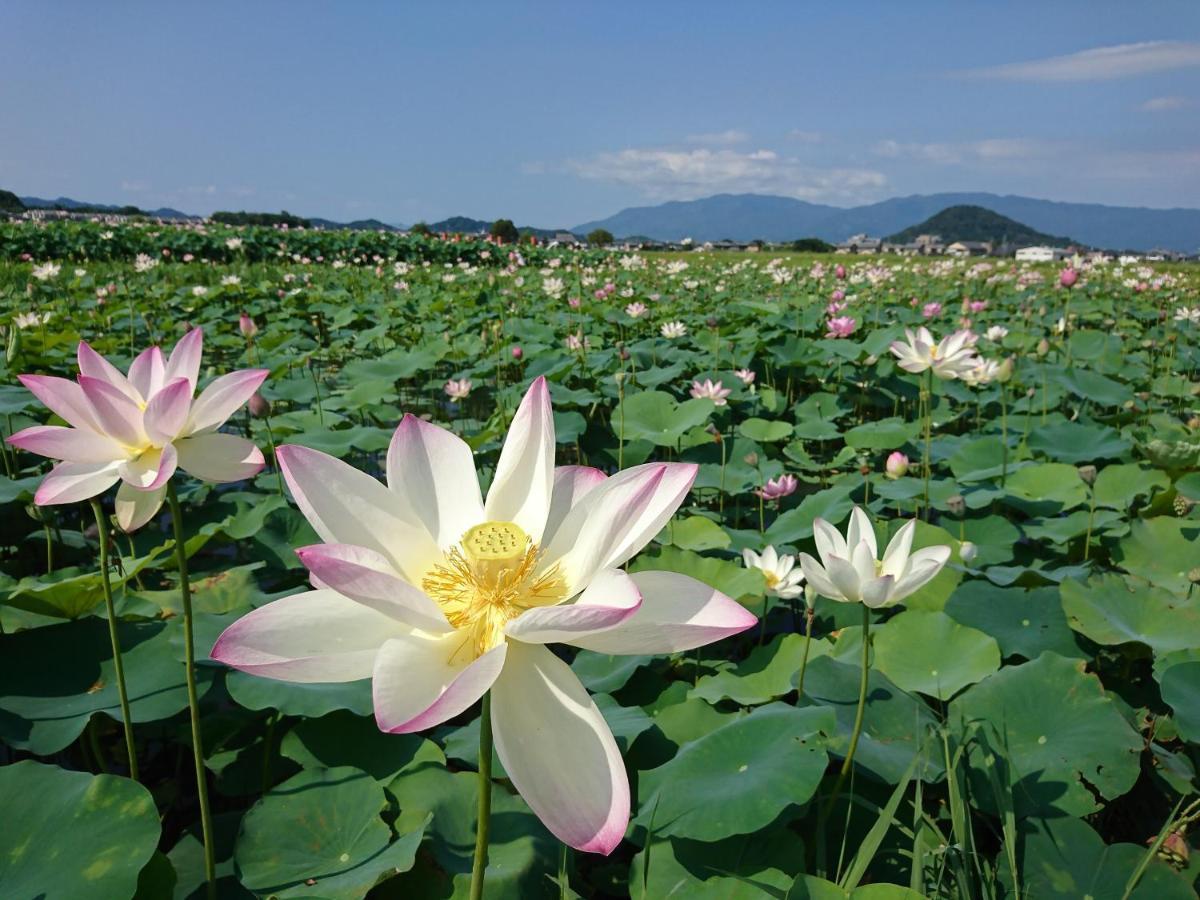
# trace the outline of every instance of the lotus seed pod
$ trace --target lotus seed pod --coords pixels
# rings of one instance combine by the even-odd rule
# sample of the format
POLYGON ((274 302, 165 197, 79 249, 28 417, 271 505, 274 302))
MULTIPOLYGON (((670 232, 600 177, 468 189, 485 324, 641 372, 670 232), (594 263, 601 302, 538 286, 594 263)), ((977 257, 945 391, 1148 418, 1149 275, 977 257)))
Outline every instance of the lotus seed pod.
POLYGON ((961 494, 954 494, 946 499, 946 505, 949 512, 954 515, 960 517, 965 513, 965 500, 961 494))
POLYGON ((1085 465, 1079 467, 1077 470, 1080 477, 1086 484, 1091 485, 1095 482, 1097 475, 1097 468, 1093 465, 1085 465))

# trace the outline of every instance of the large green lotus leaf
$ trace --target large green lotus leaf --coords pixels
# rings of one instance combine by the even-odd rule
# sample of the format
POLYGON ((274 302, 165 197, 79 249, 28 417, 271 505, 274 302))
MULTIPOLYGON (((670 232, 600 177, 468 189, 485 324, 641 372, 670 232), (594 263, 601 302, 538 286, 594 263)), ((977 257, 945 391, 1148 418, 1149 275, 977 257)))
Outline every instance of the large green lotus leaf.
POLYGON ((1097 505, 1120 510, 1127 510, 1137 498, 1150 496, 1157 491, 1166 491, 1170 485, 1170 480, 1164 472, 1136 464, 1117 464, 1107 466, 1100 470, 1094 484, 1095 497, 1097 505))
POLYGON ((989 634, 997 641, 1004 657, 1019 656, 1031 661, 1048 650, 1067 657, 1082 658, 1084 654, 1077 645, 1062 608, 1058 589, 1050 587, 1030 589, 1000 587, 983 580, 974 580, 961 585, 947 603, 944 610, 950 617, 961 623, 989 634))
POLYGON ((923 895, 909 888, 898 885, 880 883, 860 886, 851 891, 845 890, 833 882, 811 875, 802 875, 797 878, 782 900, 922 900, 923 895))
MULTIPOLYGON (((778 636, 765 646, 756 647, 749 656, 729 669, 700 678, 689 696, 702 699, 714 705, 726 699, 743 706, 763 704, 782 697, 795 689, 794 681, 800 669, 804 653, 805 638, 801 634, 790 633, 778 636)), ((814 640, 809 651, 809 661, 828 653, 830 646, 826 640, 814 640)))
POLYGON ((4 824, 0 831, 0 897, 48 900, 109 900, 134 896, 140 872, 153 855, 160 835, 160 823, 151 793, 135 781, 112 775, 74 772, 28 760, 0 768, 0 803, 4 824))
MULTIPOLYGON (((974 722, 984 721, 997 731, 1014 787, 1014 800, 1019 815, 1056 812, 1071 815, 1087 815, 1100 808, 1102 799, 1112 799, 1130 790, 1137 778, 1143 741, 1115 707, 1096 676, 1084 673, 1084 663, 1045 653, 1032 662, 1005 668, 970 689, 950 703, 948 720, 964 727, 974 722)), ((992 804, 986 768, 997 763, 976 746, 970 754, 971 778, 976 787, 975 796, 986 809, 992 804)))
POLYGON ((1056 424, 1039 425, 1031 432, 1027 440, 1030 450, 1057 461, 1071 463, 1082 463, 1111 458, 1120 458, 1126 455, 1132 444, 1111 427, 1082 424, 1078 422, 1063 422, 1056 424))
POLYGON ((706 399, 692 399, 680 403, 668 393, 657 391, 643 391, 625 397, 623 402, 612 412, 611 425, 613 432, 619 436, 623 427, 625 440, 647 440, 659 446, 675 447, 686 431, 706 423, 715 408, 712 402, 706 399))
MULTIPOLYGON (((43 756, 61 751, 80 735, 92 716, 100 712, 120 721, 121 713, 107 622, 91 618, 0 636, 0 710, 10 715, 0 715, 0 738, 14 747, 43 756)), ((185 668, 176 660, 170 639, 183 623, 175 622, 119 623, 118 630, 133 722, 157 721, 174 715, 187 706, 185 668)), ((215 670, 200 666, 197 670, 198 689, 202 697, 211 685, 215 670)))
POLYGON ((859 450, 893 450, 915 440, 920 427, 919 423, 907 422, 899 418, 887 418, 860 425, 847 430, 843 435, 846 445, 859 450))
MULTIPOLYGON (((389 783, 388 790, 395 798, 401 810, 394 827, 401 832, 418 827, 433 815, 425 831, 425 844, 442 870, 452 876, 452 896, 465 899, 470 878, 476 827, 478 776, 472 772, 451 772, 441 765, 429 765, 406 771, 389 783)), ((492 813, 486 874, 487 896, 499 900, 518 900, 539 896, 545 889, 547 875, 557 869, 559 846, 521 799, 494 782, 492 792, 492 813)), ((428 878, 415 871, 396 880, 397 897, 413 896, 428 878)))
POLYGON ((793 544, 812 536, 812 523, 817 516, 835 524, 843 522, 851 512, 854 504, 852 497, 853 492, 862 486, 861 477, 856 476, 839 482, 828 488, 809 495, 796 507, 781 514, 767 529, 764 542, 776 545, 793 544))
POLYGON ((591 651, 581 650, 576 655, 570 666, 588 691, 610 693, 624 687, 637 669, 650 664, 656 657, 641 655, 625 655, 621 656, 602 654, 591 651))
POLYGON ((946 701, 967 685, 978 682, 1000 668, 1001 656, 997 642, 985 633, 959 623, 945 613, 911 610, 900 613, 879 628, 874 638, 875 666, 905 691, 916 691, 946 701))
MULTIPOLYGON (((75 567, 56 570, 48 575, 24 577, 12 587, 5 600, 5 604, 43 615, 74 619, 82 617, 103 603, 103 583, 98 569, 81 570, 75 567)), ((121 557, 120 566, 109 573, 112 591, 119 592, 124 584, 146 569, 153 567, 158 560, 173 549, 173 542, 168 541, 139 558, 121 557)))
POLYGON ((284 737, 280 746, 280 754, 297 762, 304 768, 330 768, 350 766, 363 770, 380 782, 390 781, 404 768, 422 760, 443 759, 441 751, 430 741, 416 734, 395 735, 381 732, 372 717, 356 715, 348 711, 335 711, 319 718, 306 718, 284 737))
POLYGON ((721 526, 709 519, 702 516, 691 516, 681 520, 669 522, 659 536, 660 542, 672 544, 684 550, 699 551, 723 549, 729 546, 731 539, 729 535, 721 526))
POLYGON ((682 747, 695 741, 736 719, 744 717, 745 712, 722 712, 698 698, 689 698, 689 685, 682 681, 673 681, 651 703, 644 706, 657 728, 667 739, 678 747, 682 747))
POLYGON ((1110 527, 1124 522, 1122 514, 1111 509, 1098 509, 1093 513, 1084 509, 1078 509, 1066 515, 1049 518, 1033 519, 1024 523, 1022 527, 1028 539, 1035 542, 1059 544, 1066 544, 1071 541, 1085 536, 1090 529, 1094 540, 1096 535, 1107 531, 1110 527))
POLYGON ((790 438, 793 433, 793 426, 786 422, 775 420, 774 421, 751 417, 741 422, 738 426, 739 433, 748 439, 762 443, 775 442, 790 438))
POLYGON ((1027 466, 1009 474, 1005 488, 1011 496, 1047 514, 1063 510, 1069 510, 1088 502, 1088 491, 1075 466, 1059 463, 1044 463, 1044 464, 1027 466))
POLYGON ((1200 662, 1192 661, 1174 665, 1163 672, 1160 683, 1163 700, 1172 708, 1174 722, 1181 735, 1188 741, 1200 743, 1200 662))
MULTIPOLYGON (((999 437, 987 436, 961 444, 950 457, 947 462, 957 481, 967 483, 1001 477, 1004 471, 1003 443, 999 437)), ((1009 451, 1008 467, 1010 474, 1014 469, 1014 453, 1009 451)))
MULTIPOLYGON (((868 700, 864 714, 863 729, 853 762, 886 783, 895 784, 902 778, 914 756, 921 752, 928 730, 937 723, 926 705, 900 689, 878 670, 869 671, 868 700)), ((805 700, 833 709, 837 718, 837 732, 826 744, 833 755, 844 756, 849 743, 857 706, 861 670, 859 665, 843 663, 827 656, 810 661, 805 678, 805 700)), ((937 777, 943 768, 932 756, 918 773, 925 779, 937 777)))
POLYGON ((1163 516, 1153 518, 1133 521, 1129 535, 1121 540, 1113 553, 1113 561, 1126 571, 1155 585, 1185 596, 1191 588, 1190 572, 1200 563, 1200 522, 1163 516))
POLYGON ((976 555, 969 565, 979 568, 1010 562, 1014 556, 1014 548, 1022 536, 1019 528, 1006 518, 996 515, 991 515, 978 518, 968 518, 964 524, 965 538, 975 546, 976 555))
POLYGON ((254 675, 236 670, 227 673, 226 686, 232 699, 245 708, 254 710, 275 709, 285 715, 320 717, 337 710, 348 710, 361 716, 370 715, 373 710, 370 679, 341 683, 292 683, 254 675))
POLYGON ((363 771, 352 767, 305 770, 266 793, 244 816, 234 855, 242 885, 257 894, 283 898, 319 896, 331 900, 357 900, 378 882, 412 867, 424 829, 422 824, 402 832, 398 840, 392 841, 392 831, 379 815, 388 804, 383 787, 363 771))
POLYGON ((1123 578, 1112 574, 1094 576, 1085 583, 1068 579, 1060 585, 1062 605, 1072 628, 1100 644, 1109 645, 1137 642, 1150 646, 1158 654, 1200 646, 1200 598, 1188 599, 1151 585, 1131 589, 1123 578))
POLYGON ((1196 501, 1200 501, 1200 472, 1192 472, 1179 478, 1175 485, 1177 492, 1186 498, 1196 501))
POLYGON ((639 781, 639 823, 647 827, 652 817, 654 834, 710 841, 753 832, 768 825, 787 807, 805 803, 814 795, 828 762, 819 731, 833 731, 834 717, 829 710, 772 704, 734 721, 681 748, 678 754, 664 765, 641 774, 639 781))
POLYGON ((772 828, 756 834, 740 835, 717 842, 701 842, 675 837, 651 840, 647 848, 635 855, 629 869, 629 890, 632 900, 755 900, 782 895, 791 884, 797 870, 803 867, 804 847, 800 838, 788 828, 772 828))
POLYGON ((1129 894, 1125 894, 1125 886, 1146 855, 1146 847, 1125 843, 1106 846, 1103 840, 1087 823, 1076 818, 1033 819, 1023 824, 1024 850, 1021 867, 1023 896, 1053 900, 1171 900, 1194 900, 1196 895, 1184 877, 1176 873, 1162 860, 1152 859, 1136 888, 1129 894))

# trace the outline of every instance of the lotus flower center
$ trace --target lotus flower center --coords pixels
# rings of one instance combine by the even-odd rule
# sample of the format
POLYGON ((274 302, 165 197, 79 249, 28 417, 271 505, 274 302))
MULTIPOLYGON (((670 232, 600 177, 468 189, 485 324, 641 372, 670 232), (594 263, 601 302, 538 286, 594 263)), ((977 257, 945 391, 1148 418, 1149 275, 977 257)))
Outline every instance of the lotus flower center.
POLYGON ((763 572, 767 590, 773 589, 779 584, 780 579, 776 573, 772 571, 765 571, 763 572))
POLYGON ((544 571, 540 565, 541 552, 520 527, 513 522, 486 522, 468 529, 459 544, 448 551, 440 564, 434 566, 421 582, 423 590, 438 603, 450 624, 465 637, 464 650, 476 658, 503 642, 506 623, 528 608, 555 604, 566 598, 566 585, 556 566, 544 571))

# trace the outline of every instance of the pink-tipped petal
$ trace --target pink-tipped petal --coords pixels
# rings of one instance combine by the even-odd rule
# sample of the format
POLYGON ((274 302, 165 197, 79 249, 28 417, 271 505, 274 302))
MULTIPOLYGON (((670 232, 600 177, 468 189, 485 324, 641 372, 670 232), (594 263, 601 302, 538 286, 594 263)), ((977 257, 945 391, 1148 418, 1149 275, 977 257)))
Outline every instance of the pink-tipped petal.
POLYGON ((139 529, 149 522, 160 509, 165 498, 166 484, 154 490, 137 490, 127 483, 122 483, 118 490, 115 503, 115 510, 118 526, 127 534, 139 529))
POLYGON ((541 542, 550 508, 554 474, 555 434, 549 391, 544 377, 538 377, 529 388, 518 409, 506 437, 484 507, 486 519, 494 521, 511 521, 520 526, 536 544, 541 542))
POLYGON ((145 399, 129 382, 125 375, 91 347, 87 342, 81 341, 77 349, 77 363, 81 375, 103 381, 136 403, 145 399))
POLYGON ((177 453, 174 447, 169 444, 161 448, 154 448, 144 451, 137 459, 120 463, 118 471, 122 480, 133 489, 147 491, 156 491, 163 487, 176 470, 178 463, 177 453))
POLYGON ((508 623, 506 632, 509 637, 529 643, 570 642, 593 633, 613 628, 626 621, 636 613, 642 602, 642 596, 632 578, 620 569, 608 569, 600 571, 575 603, 529 609, 508 623))
POLYGON ((643 598, 642 604, 632 616, 617 627, 570 641, 577 646, 607 654, 658 654, 679 652, 706 645, 741 632, 756 624, 757 618, 734 600, 713 588, 689 576, 665 571, 643 571, 631 576, 643 598))
POLYGON ((95 414, 82 389, 76 382, 54 376, 20 375, 19 380, 40 402, 73 427, 100 431, 100 426, 95 414))
POLYGON ((126 455, 122 448, 104 435, 94 431, 56 426, 33 426, 13 435, 7 440, 10 444, 26 451, 57 460, 84 463, 104 463, 124 459, 126 455))
POLYGON ((166 365, 166 361, 160 348, 152 345, 135 358, 129 369, 128 378, 129 383, 147 400, 153 397, 165 384, 164 378, 166 365))
POLYGON ((347 682, 370 677, 379 648, 392 637, 406 631, 405 626, 332 591, 319 590, 280 598, 252 611, 225 629, 212 649, 211 658, 254 675, 300 683, 347 682))
POLYGON ((393 493, 377 480, 326 454, 297 445, 285 445, 277 449, 277 460, 297 504, 317 533, 325 542, 349 544, 374 550, 386 556, 402 577, 411 584, 419 584, 428 568, 443 557, 422 524, 405 518, 405 512, 393 493))
POLYGON ((509 645, 502 643, 473 660, 464 645, 468 638, 461 633, 454 632, 438 635, 430 635, 415 631, 389 640, 381 648, 375 662, 372 686, 374 711, 378 727, 386 733, 410 733, 431 728, 463 712, 483 696, 502 672, 509 645))
POLYGON ((192 328, 176 345, 169 357, 164 375, 164 382, 168 382, 176 378, 187 378, 191 384, 193 393, 197 385, 202 354, 202 328, 192 328))
POLYGON ((543 646, 510 641, 507 663, 492 689, 491 716, 496 750, 511 781, 538 817, 557 838, 579 851, 608 855, 621 842, 628 825, 630 802, 629 786, 624 764, 608 724, 572 670, 543 646))
POLYGON ((566 516, 546 548, 545 559, 547 565, 559 563, 568 583, 568 596, 587 585, 597 571, 621 565, 643 548, 661 529, 679 507, 695 479, 697 468, 694 464, 653 463, 627 469, 609 478, 589 492, 566 516))
POLYGON ((118 463, 84 463, 64 462, 55 466, 42 482, 35 495, 34 502, 40 506, 64 504, 81 501, 101 494, 119 480, 118 463))
POLYGON ((269 370, 263 369, 239 370, 222 376, 212 381, 196 399, 192 405, 190 418, 186 430, 188 434, 198 434, 215 431, 235 412, 248 401, 269 374, 269 370))
POLYGON ((589 493, 606 480, 607 476, 600 469, 584 466, 560 466, 555 469, 550 509, 541 543, 548 545, 569 512, 589 493))
POLYGON ((143 426, 147 435, 153 443, 159 446, 169 443, 177 437, 187 421, 191 405, 192 388, 186 378, 178 378, 173 380, 152 396, 145 409, 143 417, 143 426))
POLYGON ((83 393, 93 410, 101 431, 120 443, 134 447, 144 445, 146 437, 142 427, 142 411, 137 402, 107 381, 81 374, 79 381, 83 393))
POLYGON ((468 529, 484 520, 483 503, 471 449, 462 439, 448 431, 411 415, 405 415, 393 435, 387 455, 387 477, 389 489, 411 510, 408 518, 420 520, 439 547, 446 548, 459 542, 468 529))
POLYGON ((402 579, 385 556, 374 550, 346 544, 319 544, 296 549, 296 554, 317 582, 409 626, 436 633, 448 632, 451 628, 439 606, 422 591, 402 579))
POLYGON ((252 442, 239 436, 222 433, 211 433, 179 439, 174 444, 178 457, 179 466, 192 475, 202 480, 220 483, 238 481, 253 477, 265 466, 265 460, 259 448, 252 442))

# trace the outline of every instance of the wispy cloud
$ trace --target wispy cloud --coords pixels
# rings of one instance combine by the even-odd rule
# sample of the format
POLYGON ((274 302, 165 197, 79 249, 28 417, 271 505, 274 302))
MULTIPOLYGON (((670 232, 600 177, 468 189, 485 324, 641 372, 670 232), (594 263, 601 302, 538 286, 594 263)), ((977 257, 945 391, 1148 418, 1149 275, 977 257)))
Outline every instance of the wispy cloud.
POLYGON ((961 73, 972 77, 1039 82, 1060 82, 1108 80, 1182 68, 1200 66, 1200 42, 1180 41, 1149 41, 1094 48, 1070 54, 971 70, 961 73))
POLYGON ((566 165, 568 170, 583 178, 620 184, 635 188, 649 198, 657 200, 691 199, 723 192, 752 192, 778 194, 809 200, 859 200, 875 198, 888 181, 881 172, 858 168, 822 168, 764 149, 746 152, 724 149, 718 150, 704 149, 682 150, 635 148, 612 152, 604 152, 583 160, 569 160, 566 165))
POLYGON ((688 135, 685 139, 685 143, 712 146, 731 146, 745 143, 750 140, 750 135, 745 131, 734 129, 729 129, 722 131, 688 135))
POLYGON ((1143 111, 1152 112, 1157 112, 1170 111, 1184 108, 1190 105, 1190 101, 1187 98, 1174 96, 1152 98, 1147 100, 1140 107, 1143 111))
POLYGON ((879 156, 891 159, 907 158, 945 165, 961 165, 973 163, 1024 160, 1050 155, 1056 147, 1050 142, 1024 138, 990 138, 980 140, 961 142, 902 142, 891 139, 880 141, 874 146, 874 152, 879 156))

